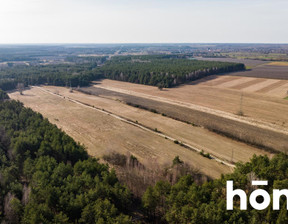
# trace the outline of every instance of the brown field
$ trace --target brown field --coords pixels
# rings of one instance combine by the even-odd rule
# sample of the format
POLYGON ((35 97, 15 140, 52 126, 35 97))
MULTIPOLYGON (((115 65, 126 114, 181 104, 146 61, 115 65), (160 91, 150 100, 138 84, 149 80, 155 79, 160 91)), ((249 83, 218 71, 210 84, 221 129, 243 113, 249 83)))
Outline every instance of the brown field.
MULTIPOLYGON (((228 115, 232 116, 237 113, 240 107, 241 96, 242 94, 242 109, 245 114, 245 117, 238 117, 238 119, 245 120, 252 120, 257 123, 269 126, 273 126, 277 129, 287 132, 288 126, 288 119, 287 115, 288 111, 288 102, 282 99, 286 96, 284 89, 288 85, 288 81, 279 80, 280 86, 275 86, 264 94, 257 94, 253 92, 246 92, 239 89, 233 89, 233 86, 237 86, 237 82, 242 83, 241 79, 244 79, 246 83, 251 79, 256 79, 244 77, 243 78, 235 77, 237 79, 230 81, 234 84, 229 88, 223 88, 222 84, 210 86, 211 80, 199 82, 197 84, 191 83, 191 85, 184 85, 176 88, 166 89, 163 91, 158 90, 156 87, 141 85, 110 80, 104 80, 95 85, 96 87, 132 95, 134 96, 143 97, 164 102, 175 103, 186 107, 201 106, 215 110, 221 114, 221 111, 229 113, 228 115)), ((214 76, 212 82, 219 77, 223 82, 226 78, 230 80, 230 76, 214 76)), ((256 90, 259 91, 257 87, 258 84, 255 84, 256 90)), ((254 86, 252 83, 250 87, 254 86)))
POLYGON ((268 61, 254 60, 250 59, 246 59, 232 58, 205 58, 199 57, 198 60, 211 61, 217 61, 226 62, 241 63, 245 64, 248 67, 256 67, 260 65, 268 64, 270 62, 268 61))
POLYGON ((272 65, 266 64, 265 65, 261 65, 254 68, 252 68, 252 70, 240 72, 230 73, 229 75, 237 76, 252 77, 260 78, 277 79, 288 80, 288 70, 287 66, 272 65))
POLYGON ((44 88, 75 100, 100 108, 128 119, 142 124, 151 129, 157 128, 157 130, 173 138, 186 143, 218 157, 219 158, 230 162, 233 152, 233 162, 244 161, 248 161, 255 154, 268 154, 268 153, 258 149, 225 137, 221 136, 202 128, 193 126, 170 118, 141 109, 129 106, 118 101, 92 95, 85 94, 75 91, 71 94, 67 88, 55 87, 46 87, 44 88))
MULTIPOLYGON (((90 155, 99 157, 109 152, 114 151, 121 153, 125 153, 129 152, 137 157, 142 162, 147 165, 152 161, 156 161, 161 164, 170 164, 175 156, 179 155, 181 159, 197 168, 203 173, 212 177, 218 177, 223 173, 231 172, 231 168, 218 162, 203 157, 198 153, 192 151, 179 145, 175 144, 171 141, 147 131, 126 123, 110 115, 105 114, 93 109, 72 102, 52 94, 45 92, 37 87, 25 91, 23 96, 16 92, 8 94, 11 98, 22 101, 25 105, 42 114, 77 141, 83 143, 87 148, 90 155)), ((94 102, 96 105, 107 106, 111 109, 124 113, 133 114, 142 122, 148 122, 146 111, 136 110, 126 111, 128 108, 122 103, 110 105, 111 101, 107 102, 101 98, 94 102), (140 116, 136 116, 138 112, 140 116)), ((196 130, 187 128, 188 133, 180 133, 179 136, 183 134, 183 139, 193 138, 192 134, 196 134, 196 130)), ((162 128, 171 127, 168 121, 162 121, 164 124, 162 128)), ((229 144, 235 146, 227 141, 225 149, 229 151, 229 144)), ((84 95, 74 93, 82 100, 84 95)), ((63 91, 68 94, 67 90, 59 88, 57 91, 63 91)), ((86 102, 95 101, 89 97, 86 102)), ((209 141, 214 141, 213 136, 211 136, 209 141)), ((207 146, 212 143, 208 141, 207 146)), ((239 146, 245 148, 244 144, 239 146)), ((237 157, 241 154, 235 153, 237 157)), ((157 128, 161 129, 160 124, 157 128)), ((173 127, 176 131, 177 126, 173 127)), ((261 151, 255 151, 257 154, 261 151)), ((181 124, 177 124, 182 128, 181 124)), ((154 124, 153 121, 148 121, 154 124)))
POLYGON ((224 58, 198 58, 199 60, 216 61, 230 62, 239 63, 244 63, 247 68, 251 68, 251 70, 240 72, 236 72, 228 74, 234 76, 253 77, 260 78, 277 79, 281 79, 288 80, 288 67, 287 69, 288 62, 280 62, 274 61, 276 62, 266 61, 256 60, 246 59, 224 58))
MULTIPOLYGON (((219 82, 219 84, 216 83, 216 84, 212 86, 216 86, 220 88, 229 88, 233 86, 236 86, 247 82, 252 79, 251 78, 243 77, 224 76, 223 75, 223 79, 221 76, 221 80, 223 82, 219 82), (225 80, 228 79, 228 82, 225 80)), ((209 82, 202 82, 203 85, 207 85, 208 84, 209 86, 209 82)), ((214 76, 215 80, 217 81, 218 77, 219 79, 220 77, 214 76)))
POLYGON ((265 81, 266 80, 260 79, 255 79, 257 78, 253 79, 253 77, 251 80, 240 84, 238 84, 234 86, 232 86, 233 89, 242 90, 245 88, 252 86, 258 86, 258 84, 265 81))
POLYGON ((207 82, 204 81, 181 86, 177 88, 168 89, 161 91, 154 87, 121 82, 109 80, 104 80, 95 85, 95 87, 85 88, 86 90, 91 91, 95 94, 117 99, 151 108, 181 120, 187 121, 224 133, 251 143, 286 152, 288 143, 287 130, 288 119, 286 115, 288 111, 288 102, 282 98, 272 97, 262 94, 251 93, 233 89, 216 87, 206 84, 218 78, 213 79, 209 78, 207 82), (236 115, 241 106, 241 94, 242 96, 242 110, 245 116, 240 116, 236 115))
POLYGON ((269 65, 278 66, 288 66, 288 62, 273 62, 269 63, 269 65))
POLYGON ((214 80, 206 80, 198 84, 205 86, 212 86, 218 88, 226 88, 235 90, 239 90, 244 93, 260 93, 279 98, 283 98, 287 96, 288 86, 288 80, 265 79, 263 78, 241 77, 231 76, 212 76, 214 80))

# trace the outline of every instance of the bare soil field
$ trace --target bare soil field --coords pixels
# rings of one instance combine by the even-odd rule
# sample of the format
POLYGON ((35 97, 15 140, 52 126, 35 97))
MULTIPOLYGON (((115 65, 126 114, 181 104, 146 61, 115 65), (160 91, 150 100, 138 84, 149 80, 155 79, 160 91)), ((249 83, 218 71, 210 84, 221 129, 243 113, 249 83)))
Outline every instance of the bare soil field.
POLYGON ((250 70, 241 72, 229 73, 228 75, 242 76, 249 77, 263 78, 274 79, 279 79, 288 80, 288 67, 286 66, 272 65, 266 64, 264 65, 258 66, 250 70))
POLYGON ((287 96, 288 86, 288 80, 267 79, 261 78, 228 76, 224 75, 226 76, 213 76, 208 79, 198 82, 199 85, 215 87, 220 88, 227 88, 235 90, 239 90, 243 93, 260 93, 279 98, 283 98, 287 96))
POLYGON ((184 142, 202 150, 206 153, 209 153, 221 159, 231 162, 248 161, 255 154, 264 154, 268 155, 269 153, 248 145, 214 133, 203 128, 193 126, 167 117, 160 114, 153 113, 149 111, 137 108, 124 104, 118 100, 114 100, 93 95, 89 95, 76 91, 70 92, 68 88, 45 86, 44 88, 50 91, 61 94, 63 96, 103 109, 112 113, 146 126, 153 130, 157 129, 158 131, 174 138, 181 142, 184 142))
POLYGON ((243 93, 242 91, 225 88, 206 86, 204 81, 196 84, 184 85, 177 88, 169 89, 161 91, 154 87, 134 84, 108 80, 104 80, 89 89, 95 94, 107 96, 136 104, 145 106, 179 119, 202 125, 211 129, 216 126, 219 128, 220 132, 225 132, 229 130, 234 133, 233 136, 249 139, 251 142, 255 141, 260 144, 268 146, 283 151, 287 151, 287 128, 288 120, 287 116, 288 108, 288 103, 286 100, 259 94, 251 93, 243 93), (245 116, 236 116, 235 113, 240 110, 241 102, 241 94, 242 96, 242 109, 245 116))
MULTIPOLYGON (((210 160, 193 151, 176 144, 171 141, 119 120, 112 116, 70 101, 52 94, 45 92, 37 87, 24 91, 24 96, 16 92, 8 94, 12 99, 19 100, 26 106, 40 113, 50 121, 55 124, 76 140, 84 144, 87 148, 90 155, 98 157, 110 152, 115 151, 124 154, 128 152, 136 156, 143 163, 148 166, 150 161, 155 161, 163 165, 172 162, 173 158, 177 155, 186 162, 197 168, 202 172, 207 175, 214 178, 218 177, 223 173, 231 172, 231 167, 225 166, 214 160, 210 160)), ((120 108, 115 107, 116 112, 122 110, 123 103, 120 108)), ((102 101, 103 105, 108 102, 102 101)), ((100 101, 95 104, 100 103, 100 101)))
POLYGON ((270 61, 255 60, 249 59, 245 59, 229 58, 204 58, 200 57, 196 59, 200 60, 209 61, 214 61, 229 62, 238 63, 242 63, 246 65, 246 67, 253 67, 251 68, 261 65, 268 64, 269 62, 270 61))
POLYGON ((278 66, 288 66, 288 62, 273 62, 269 63, 269 65, 278 66))
POLYGON ((216 61, 230 62, 241 63, 245 64, 246 68, 251 68, 251 70, 240 72, 229 73, 228 75, 238 76, 253 77, 260 78, 277 79, 281 79, 288 80, 288 62, 280 62, 274 61, 276 62, 267 61, 255 60, 247 59, 225 58, 198 58, 199 60, 216 61))
MULTIPOLYGON (((135 84, 111 80, 106 79, 96 83, 95 87, 136 96, 143 97, 155 100, 164 101, 171 103, 178 103, 183 106, 192 106, 197 105, 221 111, 227 112, 231 114, 235 114, 239 111, 241 102, 241 94, 242 96, 242 109, 245 115, 246 116, 237 118, 244 120, 250 118, 268 125, 273 125, 277 128, 287 130, 288 126, 288 119, 287 115, 288 109, 288 102, 283 99, 286 93, 281 94, 277 97, 268 96, 263 94, 256 94, 252 92, 247 92, 237 89, 233 89, 233 86, 237 86, 239 83, 248 82, 252 78, 243 77, 243 81, 240 77, 235 77, 235 80, 232 80, 233 84, 230 88, 223 88, 222 84, 210 86, 211 80, 194 83, 193 82, 189 85, 183 85, 176 88, 172 88, 161 91, 155 87, 135 84)), ((230 81, 230 76, 214 76, 213 82, 219 77, 223 82, 227 77, 230 81)), ((288 81, 279 80, 281 86, 286 86, 288 81)), ((273 91, 277 92, 281 92, 281 89, 276 90, 279 86, 274 86, 273 91)))

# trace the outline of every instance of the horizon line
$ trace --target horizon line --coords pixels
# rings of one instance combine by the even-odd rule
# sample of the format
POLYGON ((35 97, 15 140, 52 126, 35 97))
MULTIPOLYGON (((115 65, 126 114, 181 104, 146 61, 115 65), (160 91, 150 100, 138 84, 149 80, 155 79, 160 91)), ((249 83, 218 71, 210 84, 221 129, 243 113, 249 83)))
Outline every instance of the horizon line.
POLYGON ((48 43, 44 43, 36 42, 34 43, 0 43, 0 45, 78 45, 105 45, 103 44, 112 45, 118 45, 125 44, 129 45, 134 44, 177 44, 222 44, 263 44, 270 45, 268 44, 277 45, 288 45, 288 42, 284 43, 266 42, 121 42, 117 43, 105 42, 99 42, 91 43, 79 42, 69 43, 59 42, 51 43, 53 42, 48 43))

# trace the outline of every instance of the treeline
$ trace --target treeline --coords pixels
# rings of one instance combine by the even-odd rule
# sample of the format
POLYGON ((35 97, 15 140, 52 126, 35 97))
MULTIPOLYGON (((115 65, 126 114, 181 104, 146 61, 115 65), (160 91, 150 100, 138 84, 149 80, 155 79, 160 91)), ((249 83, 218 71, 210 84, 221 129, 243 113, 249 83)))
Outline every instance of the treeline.
POLYGON ((245 69, 244 64, 229 63, 227 62, 204 61, 192 60, 184 57, 186 55, 160 55, 152 56, 146 55, 148 56, 136 56, 118 57, 114 57, 99 69, 105 78, 142 84, 158 86, 160 88, 166 88, 175 86, 210 75, 215 74, 239 71, 245 69))
MULTIPOLYGON (((166 181, 160 181, 153 187, 148 187, 142 199, 143 206, 146 210, 146 214, 151 220, 157 220, 170 223, 186 223, 205 224, 209 223, 213 224, 234 223, 240 224, 249 223, 253 224, 260 223, 281 224, 288 223, 287 200, 285 196, 281 197, 280 202, 280 210, 273 210, 272 203, 272 193, 273 189, 287 189, 288 183, 288 155, 282 154, 278 154, 269 160, 267 156, 254 156, 249 163, 242 164, 238 164, 233 173, 223 176, 219 179, 205 183, 201 185, 196 184, 192 176, 188 175, 181 178, 176 184, 172 186, 166 181), (234 180, 234 189, 241 189, 245 191, 249 202, 249 196, 256 188, 251 185, 252 180, 268 180, 268 186, 261 187, 270 194, 271 202, 267 209, 261 210, 255 210, 249 204, 246 210, 239 210, 239 197, 234 197, 234 210, 229 212, 226 208, 226 180, 234 180)), ((261 198, 257 199, 258 203, 261 203, 261 198)))
POLYGON ((27 66, 23 65, 6 68, 0 71, 0 88, 6 91, 16 89, 18 83, 23 83, 24 86, 45 84, 59 86, 69 86, 73 87, 89 85, 91 81, 102 78, 105 78, 142 84, 158 86, 160 88, 166 87, 166 88, 175 86, 210 75, 214 74, 237 71, 245 69, 244 64, 239 64, 223 62, 190 60, 186 55, 180 55, 157 55, 135 56, 122 56, 112 57, 112 59, 107 61, 107 57, 86 57, 70 56, 65 59, 72 64, 40 65, 33 65, 27 66))
POLYGON ((0 102, 5 100, 8 99, 9 99, 9 97, 6 92, 0 89, 0 102))
POLYGON ((97 159, 89 158, 84 147, 78 144, 70 137, 50 123, 39 114, 25 107, 18 101, 0 101, 0 223, 118 223, 129 223, 132 219, 124 214, 131 203, 131 194, 126 188, 120 185, 114 171, 109 172, 108 167, 98 163, 97 159))
POLYGON ((88 63, 74 64, 67 64, 47 65, 25 66, 17 66, 10 68, 5 69, 0 71, 0 89, 7 91, 9 90, 16 89, 18 83, 22 83, 26 86, 31 85, 36 85, 43 84, 59 86, 69 86, 73 87, 82 86, 87 86, 91 81, 102 77, 103 76, 95 69, 98 64, 94 61, 88 63))
POLYGON ((106 56, 97 56, 99 57, 93 56, 67 56, 65 60, 65 61, 69 62, 78 63, 94 63, 97 67, 98 63, 100 65, 102 64, 106 61, 108 57, 106 56))

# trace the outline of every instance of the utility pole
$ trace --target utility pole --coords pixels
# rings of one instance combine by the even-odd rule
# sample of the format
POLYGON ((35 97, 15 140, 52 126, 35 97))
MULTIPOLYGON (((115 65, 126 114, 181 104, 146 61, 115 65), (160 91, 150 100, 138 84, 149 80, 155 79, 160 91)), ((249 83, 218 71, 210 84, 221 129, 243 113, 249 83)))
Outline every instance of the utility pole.
POLYGON ((241 92, 240 102, 238 114, 239 116, 243 116, 244 115, 243 108, 243 92, 241 92))
POLYGON ((240 106, 240 111, 243 112, 242 110, 243 108, 242 109, 243 103, 243 92, 241 92, 240 106))

